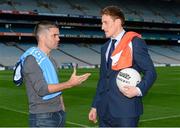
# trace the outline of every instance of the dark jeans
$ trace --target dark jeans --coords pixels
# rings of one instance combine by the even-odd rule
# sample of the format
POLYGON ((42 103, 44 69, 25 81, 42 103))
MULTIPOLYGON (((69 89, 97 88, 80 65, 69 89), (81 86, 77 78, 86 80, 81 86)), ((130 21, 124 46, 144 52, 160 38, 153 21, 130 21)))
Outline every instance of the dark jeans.
POLYGON ((42 113, 34 114, 30 114, 29 117, 29 121, 30 127, 64 127, 65 123, 65 114, 67 114, 63 111, 60 111, 56 112, 42 113))

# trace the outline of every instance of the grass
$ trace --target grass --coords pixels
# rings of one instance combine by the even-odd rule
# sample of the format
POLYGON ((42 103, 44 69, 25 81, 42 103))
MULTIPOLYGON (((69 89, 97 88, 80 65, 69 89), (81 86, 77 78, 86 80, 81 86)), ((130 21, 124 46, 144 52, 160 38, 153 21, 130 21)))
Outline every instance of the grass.
MULTIPOLYGON (((157 70, 158 77, 155 83, 149 91, 147 95, 143 98, 144 106, 144 113, 141 117, 140 121, 139 126, 146 127, 180 127, 180 108, 179 110, 180 104, 179 100, 180 98, 180 67, 158 67, 157 70)), ((27 99, 25 86, 19 87, 14 86, 12 82, 12 77, 13 71, 0 71, 0 102, 1 100, 0 109, 0 127, 28 127, 28 103, 27 99)), ((63 92, 64 101, 66 106, 67 116, 66 126, 71 127, 95 127, 99 124, 94 124, 88 121, 88 114, 95 91, 99 73, 98 69, 78 69, 78 74, 82 74, 86 72, 92 73, 91 77, 81 86, 70 89, 63 92)), ((59 77, 61 82, 68 80, 73 70, 64 69, 60 70, 59 77)))

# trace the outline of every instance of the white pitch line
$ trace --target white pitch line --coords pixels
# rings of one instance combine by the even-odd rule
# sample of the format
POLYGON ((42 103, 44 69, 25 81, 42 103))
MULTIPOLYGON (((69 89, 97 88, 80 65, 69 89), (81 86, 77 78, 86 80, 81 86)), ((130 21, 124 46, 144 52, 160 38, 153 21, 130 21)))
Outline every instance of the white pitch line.
MULTIPOLYGON (((0 106, 0 108, 7 110, 16 112, 28 115, 30 113, 26 112, 23 111, 10 108, 4 106, 0 106)), ((71 124, 78 126, 85 127, 89 127, 87 125, 76 123, 70 121, 66 121, 66 123, 71 124)))
POLYGON ((171 115, 173 116, 160 117, 148 119, 140 120, 140 122, 154 121, 157 120, 167 119, 180 117, 180 115, 171 115))
MULTIPOLYGON (((160 117, 148 119, 140 120, 140 122, 154 121, 157 120, 167 119, 180 117, 180 115, 174 115, 172 116, 160 117)), ((14 109, 2 106, 0 106, 0 108, 12 111, 24 114, 28 115, 28 112, 26 112, 14 109)), ((85 127, 89 127, 87 125, 76 123, 70 121, 66 121, 66 123, 71 124, 78 126, 85 127)))
POLYGON ((75 125, 83 127, 89 127, 89 126, 81 124, 68 121, 66 121, 66 123, 75 125))
POLYGON ((28 113, 23 111, 10 108, 4 106, 0 106, 0 108, 7 110, 8 110, 20 113, 28 115, 28 113))

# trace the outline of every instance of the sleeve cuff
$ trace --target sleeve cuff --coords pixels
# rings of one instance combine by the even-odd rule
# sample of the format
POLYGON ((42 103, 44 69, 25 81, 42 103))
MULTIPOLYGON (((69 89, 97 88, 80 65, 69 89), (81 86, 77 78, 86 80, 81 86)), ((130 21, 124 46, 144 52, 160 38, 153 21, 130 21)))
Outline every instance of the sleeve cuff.
POLYGON ((140 91, 139 87, 136 87, 136 88, 138 91, 138 95, 136 96, 143 96, 141 90, 140 91))

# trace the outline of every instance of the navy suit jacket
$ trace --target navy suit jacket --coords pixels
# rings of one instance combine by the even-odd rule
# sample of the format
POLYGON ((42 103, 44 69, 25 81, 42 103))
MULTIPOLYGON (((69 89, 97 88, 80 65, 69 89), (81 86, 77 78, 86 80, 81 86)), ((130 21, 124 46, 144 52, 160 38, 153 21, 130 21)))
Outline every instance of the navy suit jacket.
MULTIPOLYGON (((97 113, 99 117, 103 117, 107 112, 107 106, 109 109, 110 115, 116 118, 125 117, 136 117, 142 114, 143 112, 142 96, 132 98, 128 98, 121 93, 118 88, 116 84, 116 79, 117 73, 120 71, 116 71, 109 69, 107 69, 107 64, 105 55, 106 53, 107 48, 110 42, 110 40, 109 40, 102 46, 101 51, 101 59, 100 72, 100 76, 97 87, 96 94, 93 101, 92 107, 96 108, 97 109, 97 113)), ((156 78, 156 72, 152 61, 148 53, 147 47, 145 41, 137 37, 136 37, 132 40, 133 54, 133 63, 132 68, 136 69, 139 72, 143 74, 143 77, 141 82, 137 85, 141 91, 143 96, 145 95, 154 82, 156 78)))

